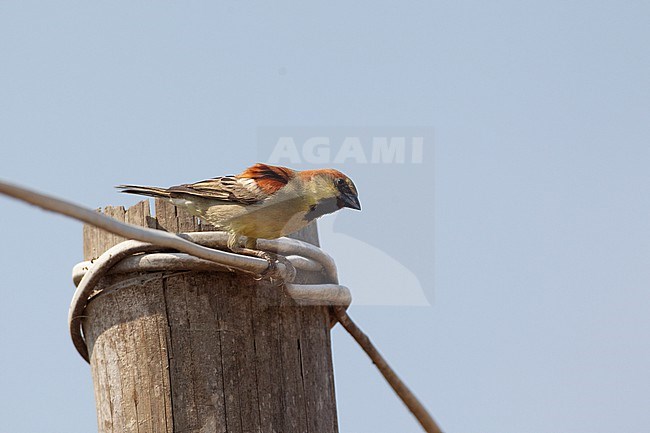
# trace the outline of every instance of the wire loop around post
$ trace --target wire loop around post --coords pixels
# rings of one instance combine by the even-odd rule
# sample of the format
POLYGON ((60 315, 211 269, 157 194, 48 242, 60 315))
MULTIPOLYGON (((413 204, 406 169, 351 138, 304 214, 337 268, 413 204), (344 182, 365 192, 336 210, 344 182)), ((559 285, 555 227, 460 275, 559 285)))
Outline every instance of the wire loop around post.
MULTIPOLYGON (((77 287, 70 306, 68 320, 71 337, 76 349, 85 360, 89 362, 89 356, 81 325, 85 308, 99 281, 107 274, 117 274, 170 271, 237 271, 258 275, 266 268, 267 262, 258 258, 237 255, 236 267, 232 266, 232 261, 228 260, 224 262, 201 259, 190 255, 171 251, 165 248, 144 242, 130 240, 118 244, 104 252, 98 259, 77 264, 73 269, 73 281, 77 287)), ((337 305, 347 308, 351 301, 351 295, 347 287, 339 285, 334 260, 319 248, 307 243, 292 239, 283 238, 265 242, 261 247, 284 255, 295 268, 305 271, 323 271, 327 284, 295 284, 287 280, 284 285, 287 294, 299 303, 314 305, 337 305)), ((181 237, 206 247, 223 247, 227 239, 226 233, 218 232, 181 233, 181 237)))

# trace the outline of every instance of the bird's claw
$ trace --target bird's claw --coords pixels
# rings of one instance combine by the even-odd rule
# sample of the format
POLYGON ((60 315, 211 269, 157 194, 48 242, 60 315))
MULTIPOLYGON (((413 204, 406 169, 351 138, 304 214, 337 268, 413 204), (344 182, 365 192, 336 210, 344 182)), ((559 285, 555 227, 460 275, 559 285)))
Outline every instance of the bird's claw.
POLYGON ((287 258, 278 254, 260 250, 243 247, 234 247, 230 250, 236 253, 259 258, 266 260, 268 264, 267 268, 254 279, 259 280, 268 279, 278 285, 282 285, 283 281, 292 282, 296 276, 296 272, 295 268, 287 258), (281 272, 277 264, 280 263, 284 266, 284 272, 281 272))
POLYGON ((259 256, 264 259, 269 263, 267 269, 261 273, 259 279, 268 279, 271 281, 277 280, 281 284, 284 280, 291 282, 295 278, 296 272, 295 268, 288 259, 283 256, 276 254, 263 251, 259 256), (283 275, 278 268, 277 263, 280 263, 284 265, 286 275, 283 275))

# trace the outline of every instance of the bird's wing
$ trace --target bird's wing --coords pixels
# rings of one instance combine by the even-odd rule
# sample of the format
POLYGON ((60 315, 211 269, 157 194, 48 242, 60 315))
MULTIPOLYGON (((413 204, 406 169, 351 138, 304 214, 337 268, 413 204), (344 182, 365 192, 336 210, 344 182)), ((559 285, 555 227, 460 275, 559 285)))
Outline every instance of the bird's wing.
POLYGON ((185 184, 167 189, 172 197, 192 196, 243 204, 253 204, 268 198, 286 185, 295 174, 293 170, 283 167, 272 166, 258 163, 250 167, 239 175, 218 177, 190 184, 185 184))
POLYGON ((172 198, 184 197, 190 196, 242 204, 252 204, 264 199, 269 196, 263 190, 256 186, 255 182, 250 179, 242 179, 235 176, 224 176, 198 182, 191 184, 185 184, 169 188, 168 190, 172 198))

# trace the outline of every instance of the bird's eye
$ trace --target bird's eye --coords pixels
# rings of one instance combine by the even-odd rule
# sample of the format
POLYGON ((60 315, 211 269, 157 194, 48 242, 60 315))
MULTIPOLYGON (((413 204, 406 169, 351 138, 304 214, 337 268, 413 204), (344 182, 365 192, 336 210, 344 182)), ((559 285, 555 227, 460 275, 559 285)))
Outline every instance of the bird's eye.
POLYGON ((337 186, 341 186, 345 184, 345 180, 342 178, 337 178, 336 180, 336 184, 337 186))

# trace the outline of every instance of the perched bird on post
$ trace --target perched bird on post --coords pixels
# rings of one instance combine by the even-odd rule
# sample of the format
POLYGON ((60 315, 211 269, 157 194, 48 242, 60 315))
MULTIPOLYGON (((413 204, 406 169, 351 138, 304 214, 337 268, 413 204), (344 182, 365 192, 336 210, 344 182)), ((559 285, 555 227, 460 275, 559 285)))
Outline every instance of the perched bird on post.
MULTIPOLYGON (((315 219, 343 208, 361 209, 355 185, 346 175, 335 169, 323 169, 296 171, 288 168, 257 163, 237 175, 218 177, 203 181, 166 188, 126 185, 117 186, 122 192, 168 199, 173 205, 186 209, 191 214, 229 233, 228 248, 234 252, 250 253, 254 249, 258 238, 273 239, 292 233, 304 227, 315 219), (245 248, 240 243, 246 237, 245 248)), ((255 255, 269 259, 269 255, 255 255)))

